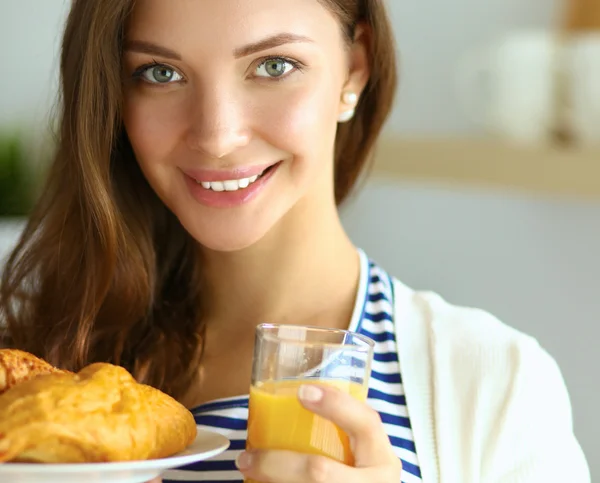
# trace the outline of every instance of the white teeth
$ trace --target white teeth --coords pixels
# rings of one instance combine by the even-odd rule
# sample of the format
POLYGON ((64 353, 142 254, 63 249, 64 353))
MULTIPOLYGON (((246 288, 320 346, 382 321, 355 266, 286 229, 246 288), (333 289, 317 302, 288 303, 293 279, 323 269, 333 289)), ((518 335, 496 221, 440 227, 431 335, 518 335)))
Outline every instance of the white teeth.
POLYGON ((217 192, 228 191, 235 191, 246 188, 251 184, 255 182, 261 175, 254 175, 254 176, 237 180, 228 180, 224 181, 208 182, 203 181, 197 183, 207 190, 210 189, 217 192))
POLYGON ((226 191, 236 191, 238 188, 239 190, 239 185, 237 181, 235 180, 228 180, 223 182, 224 187, 226 191))
POLYGON ((222 182, 216 181, 218 182, 212 182, 210 183, 212 191, 221 192, 225 190, 224 183, 222 182))

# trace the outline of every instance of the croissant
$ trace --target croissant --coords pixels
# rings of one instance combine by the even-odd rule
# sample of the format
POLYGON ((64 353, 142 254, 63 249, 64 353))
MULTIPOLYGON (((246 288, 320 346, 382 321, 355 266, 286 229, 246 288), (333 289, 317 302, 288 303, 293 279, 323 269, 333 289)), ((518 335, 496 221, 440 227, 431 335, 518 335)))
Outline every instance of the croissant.
POLYGON ((39 375, 44 374, 60 372, 66 372, 56 368, 45 361, 36 357, 29 353, 23 351, 11 349, 0 349, 0 395, 17 384, 33 378, 39 375))
POLYGON ((0 395, 0 462, 73 463, 129 461, 168 457, 186 448, 196 438, 196 426, 192 414, 173 398, 152 387, 137 383, 128 371, 121 367, 103 363, 90 364, 76 374, 50 367, 30 354, 14 351, 0 350, 0 379, 4 373, 4 387, 11 387, 0 395), (31 374, 24 371, 23 366, 31 367, 31 374))

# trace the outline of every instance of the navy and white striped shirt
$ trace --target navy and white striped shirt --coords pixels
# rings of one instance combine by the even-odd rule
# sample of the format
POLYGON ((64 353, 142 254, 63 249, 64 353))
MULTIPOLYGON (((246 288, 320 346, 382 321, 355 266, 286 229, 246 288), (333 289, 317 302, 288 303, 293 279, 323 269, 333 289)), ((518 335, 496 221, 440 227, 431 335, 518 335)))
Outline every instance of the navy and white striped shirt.
MULTIPOLYGON (((418 483, 422 481, 400 371, 393 316, 394 298, 392 280, 385 271, 372 262, 368 261, 364 253, 360 252, 361 258, 361 277, 353 315, 349 330, 362 333, 376 342, 371 377, 369 383, 368 403, 379 413, 396 454, 403 462, 402 483, 418 483)), ((237 456, 245 448, 247 432, 248 400, 247 396, 224 399, 204 404, 192 410, 197 424, 206 429, 224 434, 232 441, 229 449, 213 459, 166 472, 163 477, 165 482, 185 481, 242 483, 243 478, 236 468, 234 463, 237 456)))

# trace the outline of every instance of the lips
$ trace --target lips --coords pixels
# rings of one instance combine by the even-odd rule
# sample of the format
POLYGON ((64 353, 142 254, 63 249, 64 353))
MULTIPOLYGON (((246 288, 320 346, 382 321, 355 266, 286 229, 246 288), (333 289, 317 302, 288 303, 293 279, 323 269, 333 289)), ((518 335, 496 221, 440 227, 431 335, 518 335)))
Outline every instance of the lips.
POLYGON ((204 170, 184 171, 184 177, 192 195, 199 203, 209 206, 225 208, 240 205, 248 202, 257 196, 282 163, 280 162, 226 171, 222 170, 204 170))

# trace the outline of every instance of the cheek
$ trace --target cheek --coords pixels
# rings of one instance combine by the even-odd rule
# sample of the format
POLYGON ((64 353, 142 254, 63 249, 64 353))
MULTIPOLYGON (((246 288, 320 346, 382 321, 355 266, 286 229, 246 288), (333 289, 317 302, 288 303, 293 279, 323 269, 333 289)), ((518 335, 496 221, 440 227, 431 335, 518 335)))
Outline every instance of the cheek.
POLYGON ((166 96, 152 99, 141 94, 133 94, 125 99, 123 121, 131 143, 140 164, 146 165, 153 164, 168 158, 168 154, 172 152, 180 139, 182 130, 185 125, 185 112, 184 105, 180 100, 166 96))
POLYGON ((326 82, 315 83, 308 85, 304 85, 289 89, 264 104, 260 111, 261 126, 263 126, 263 135, 275 145, 294 155, 299 155, 316 150, 322 150, 332 145, 335 137, 338 102, 336 100, 334 84, 326 82))

